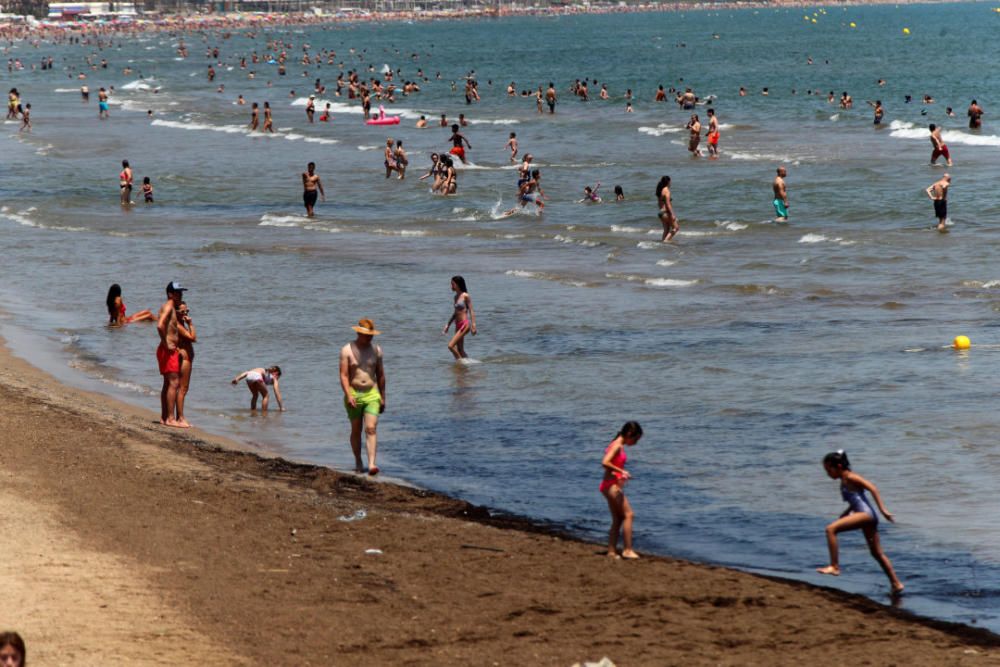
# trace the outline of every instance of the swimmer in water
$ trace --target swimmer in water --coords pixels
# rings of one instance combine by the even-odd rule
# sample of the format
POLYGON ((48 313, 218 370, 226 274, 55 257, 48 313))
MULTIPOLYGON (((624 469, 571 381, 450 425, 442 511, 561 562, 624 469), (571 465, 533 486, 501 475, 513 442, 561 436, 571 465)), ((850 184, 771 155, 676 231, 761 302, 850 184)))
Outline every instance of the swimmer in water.
POLYGON ((946 160, 947 166, 953 166, 948 147, 944 143, 941 134, 941 129, 933 123, 929 125, 930 138, 933 148, 930 164, 934 165, 939 157, 943 156, 946 160))
POLYGON ((257 102, 253 102, 251 112, 251 120, 247 127, 248 127, 250 131, 257 131, 259 124, 259 108, 257 102))
POLYGON ((151 182, 151 178, 147 176, 143 178, 142 190, 144 198, 144 202, 148 204, 154 203, 153 190, 153 186, 151 182))
POLYGON ((515 132, 511 132, 508 140, 503 149, 509 148, 511 152, 510 161, 512 164, 516 162, 516 159, 518 151, 518 143, 515 132))
POLYGON ((968 109, 967 114, 969 118, 969 129, 980 129, 982 124, 981 118, 984 113, 983 109, 978 104, 976 100, 972 100, 968 109))
POLYGON ((708 108, 707 113, 709 120, 709 125, 706 137, 707 139, 709 155, 710 159, 718 159, 718 143, 720 136, 718 120, 713 108, 708 108))
POLYGON ((126 316, 126 308, 122 296, 122 289, 118 283, 110 285, 106 300, 106 304, 109 316, 109 326, 120 326, 131 323, 156 320, 156 316, 148 309, 140 311, 130 316, 126 316))
POLYGON ((686 127, 689 131, 689 138, 688 149, 692 156, 693 157, 700 157, 701 153, 698 147, 700 143, 701 137, 700 132, 702 127, 698 115, 693 113, 686 127))
POLYGON ((672 198, 670 188, 671 180, 669 176, 662 176, 656 187, 656 195, 659 206, 659 218, 663 227, 663 235, 661 239, 662 242, 670 242, 679 231, 679 224, 672 206, 672 198))
POLYGON ((465 136, 460 133, 458 124, 453 124, 451 127, 452 135, 449 139, 453 146, 449 153, 459 158, 463 164, 468 164, 468 163, 465 157, 465 147, 463 147, 463 142, 471 151, 471 145, 465 136))
POLYGON ((584 197, 576 203, 601 203, 602 201, 601 197, 596 193, 602 183, 598 182, 595 187, 586 186, 584 189, 584 197))
POLYGON ((130 198, 133 187, 133 173, 128 160, 122 160, 122 170, 119 175, 120 185, 120 202, 122 206, 127 206, 132 203, 130 198))
POLYGON ((773 204, 776 215, 775 222, 787 222, 788 218, 788 209, 789 205, 788 200, 787 187, 784 179, 787 175, 787 170, 783 167, 778 167, 776 171, 776 176, 772 184, 773 194, 773 204))
POLYGON ((477 332, 475 320, 475 315, 465 281, 462 276, 456 275, 451 278, 451 288, 454 293, 453 310, 451 317, 442 330, 442 335, 446 335, 453 322, 455 326, 455 332, 448 344, 448 348, 456 360, 469 358, 464 349, 464 337, 469 333, 476 336, 477 332))
POLYGON ((881 99, 874 102, 869 101, 866 103, 874 109, 873 124, 876 128, 880 128, 884 115, 884 110, 881 99))
MULTIPOLYGON (((523 210, 528 203, 534 203, 538 212, 541 213, 544 209, 544 193, 541 188, 540 181, 540 171, 537 169, 531 171, 529 178, 519 186, 519 191, 518 195, 520 208, 523 210)), ((514 207, 503 214, 503 218, 512 215, 516 212, 518 207, 514 207)))
POLYGON ((882 550, 878 532, 878 516, 865 492, 870 492, 878 509, 887 520, 894 522, 894 516, 886 510, 878 490, 874 484, 852 471, 846 452, 840 450, 826 455, 823 460, 823 465, 830 479, 839 479, 842 498, 849 505, 839 519, 827 525, 826 532, 831 564, 817 569, 818 573, 836 576, 840 575, 838 539, 837 535, 843 531, 862 529, 872 557, 879 563, 890 582, 893 595, 903 592, 904 586, 898 578, 889 559, 882 550))
POLYGON ((625 200, 625 197, 623 189, 621 185, 614 185, 615 201, 620 202, 625 200))
POLYGON ((940 179, 926 189, 925 191, 933 203, 935 216, 938 219, 937 230, 943 233, 947 231, 946 225, 947 219, 947 196, 951 181, 950 174, 946 173, 940 179))
POLYGON ((625 451, 625 446, 633 446, 639 442, 643 433, 641 425, 633 420, 625 423, 605 450, 602 465, 604 469, 604 477, 598 489, 606 499, 612 518, 612 522, 609 534, 607 556, 613 558, 638 559, 639 555, 633 550, 632 539, 634 514, 631 506, 624 492, 624 486, 632 477, 624 468, 627 458, 625 451), (623 541, 623 549, 619 557, 618 550, 619 533, 623 541))
POLYGON ((280 393, 279 382, 282 372, 279 366, 275 365, 266 369, 261 367, 251 369, 240 374, 230 382, 235 385, 245 378, 248 389, 251 391, 251 401, 250 408, 254 412, 257 408, 258 397, 262 397, 261 406, 262 412, 267 412, 269 404, 269 395, 267 387, 272 386, 280 411, 285 411, 280 393))
POLYGON ((273 122, 269 102, 265 101, 264 106, 264 124, 262 130, 263 131, 274 133, 273 122))

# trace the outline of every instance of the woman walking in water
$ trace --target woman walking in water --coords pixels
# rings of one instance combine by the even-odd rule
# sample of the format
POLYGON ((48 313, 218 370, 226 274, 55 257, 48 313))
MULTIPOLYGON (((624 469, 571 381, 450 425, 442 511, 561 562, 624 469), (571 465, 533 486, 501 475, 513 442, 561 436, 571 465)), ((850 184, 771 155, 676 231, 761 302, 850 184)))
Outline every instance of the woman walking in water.
POLYGON ((475 336, 477 332, 474 311, 464 278, 460 276, 454 276, 451 280, 451 289, 455 293, 453 305, 454 309, 451 317, 441 333, 446 335, 453 321, 455 325, 455 333, 447 346, 456 360, 469 358, 464 349, 464 338, 470 331, 475 336))
POLYGON ((656 187, 656 195, 659 206, 659 218, 663 227, 663 235, 660 241, 667 242, 672 240, 679 230, 679 226, 672 205, 672 199, 670 189, 671 180, 669 176, 662 176, 656 187))
POLYGON ((837 520, 827 525, 826 532, 830 556, 830 565, 817 569, 818 573, 838 576, 840 572, 837 534, 841 532, 859 529, 863 530, 871 554, 880 565, 889 579, 894 594, 902 593, 904 587, 896 575, 890 561, 881 548, 878 531, 878 518, 875 510, 865 494, 865 490, 870 491, 878 508, 886 519, 893 523, 893 515, 886 510, 876 486, 852 471, 846 452, 839 450, 824 456, 823 463, 826 472, 831 479, 841 479, 840 489, 843 500, 848 503, 848 507, 837 520))
POLYGON ((275 396, 279 406, 279 411, 284 411, 282 398, 280 393, 279 382, 282 372, 278 365, 267 368, 256 368, 243 372, 231 381, 234 386, 245 377, 248 388, 252 394, 250 407, 252 411, 256 410, 258 396, 262 397, 261 411, 266 413, 269 403, 269 397, 267 386, 273 386, 275 396))
POLYGON ((151 321, 156 319, 155 315, 149 310, 143 310, 138 312, 131 316, 126 316, 126 307, 122 298, 122 290, 119 284, 112 284, 109 289, 106 300, 106 304, 109 316, 109 326, 121 326, 128 323, 147 321, 151 321))
POLYGON ((604 477, 598 489, 606 498, 612 518, 612 524, 610 529, 607 556, 618 559, 617 546, 620 532, 623 539, 623 549, 620 557, 627 559, 638 559, 639 555, 632 549, 633 510, 624 493, 624 485, 632 476, 623 468, 627 459, 624 447, 636 445, 643 435, 642 426, 636 421, 627 421, 606 449, 602 463, 604 467, 604 477))

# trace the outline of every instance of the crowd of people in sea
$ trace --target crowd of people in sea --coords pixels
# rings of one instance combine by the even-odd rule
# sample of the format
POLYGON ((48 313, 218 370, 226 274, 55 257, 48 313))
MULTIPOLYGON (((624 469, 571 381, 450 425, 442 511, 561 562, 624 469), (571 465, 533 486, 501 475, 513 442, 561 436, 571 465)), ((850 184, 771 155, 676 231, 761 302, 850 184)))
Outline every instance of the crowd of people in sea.
MULTIPOLYGON (((120 285, 110 286, 106 303, 110 326, 155 322, 159 340, 155 353, 161 378, 161 424, 177 428, 191 427, 184 413, 198 336, 182 283, 171 279, 166 288, 166 299, 156 313, 146 309, 128 316, 120 285)), ((351 428, 350 441, 356 472, 377 475, 377 424, 387 405, 387 389, 382 347, 373 341, 381 333, 370 318, 362 318, 352 327, 356 337, 339 350, 339 379, 351 428)), ((838 481, 848 510, 826 528, 831 562, 817 571, 834 576, 840 573, 837 536, 843 531, 862 530, 873 556, 885 572, 894 594, 904 590, 879 542, 878 513, 892 521, 876 486, 853 471, 845 452, 827 454, 822 462, 827 476, 838 481)), ((340 67, 332 95, 357 105, 365 123, 376 125, 399 124, 400 118, 387 115, 384 105, 420 93, 421 87, 442 78, 440 71, 432 78, 419 67, 399 85, 403 69, 376 72, 370 64, 367 73, 346 67, 329 48, 313 53, 306 43, 299 63, 305 67, 325 65, 340 67), (380 105, 376 113, 371 112, 373 101, 380 105)), ((608 556, 629 559, 639 558, 632 545, 634 513, 624 491, 631 475, 625 468, 627 448, 635 446, 642 437, 642 426, 633 421, 625 423, 606 448, 602 461, 604 476, 598 488, 607 501, 612 520, 608 542, 608 556)), ((650 102, 674 104, 691 114, 684 128, 688 133, 687 150, 692 159, 719 159, 722 132, 715 98, 700 98, 690 86, 681 89, 659 85, 650 102), (705 107, 705 124, 700 120, 699 107, 705 107), (707 157, 700 148, 703 136, 707 147, 707 157)), ((467 164, 471 144, 465 112, 452 123, 444 112, 436 126, 449 133, 441 151, 430 153, 430 167, 417 181, 430 181, 430 191, 445 196, 458 194, 458 163, 467 164)), ((516 133, 511 131, 504 147, 517 170, 515 206, 502 215, 511 216, 530 205, 541 216, 547 198, 533 153, 523 152, 516 133)), ((447 348, 458 362, 468 358, 465 348, 467 336, 477 334, 475 311, 465 278, 459 275, 451 277, 452 313, 441 333, 450 335, 447 348)), ((79 32, 55 31, 28 34, 20 28, 0 28, 2 38, 76 44, 101 49, 133 33, 132 28, 117 26, 79 32)), ((267 412, 272 391, 281 412, 286 408, 280 390, 283 369, 275 364, 256 366, 234 376, 232 384, 245 382, 250 394, 250 409, 267 412)), ((232 55, 232 63, 253 80, 256 65, 262 62, 277 64, 279 77, 291 66, 290 50, 296 45, 271 37, 262 53, 232 55)), ((555 116, 562 101, 555 82, 523 89, 513 80, 505 88, 507 96, 531 99, 540 117, 555 116)), ((668 174, 661 177, 654 187, 663 242, 674 242, 680 228, 668 174)), ((404 181, 410 161, 401 139, 387 137, 382 157, 386 177, 404 181)), ((315 161, 301 173, 305 214, 313 218, 317 204, 327 198, 315 161)), ((938 231, 947 231, 950 174, 945 173, 925 190, 933 205, 938 231)), ((776 222, 789 222, 788 167, 778 165, 770 185, 776 222)), ((9 89, 7 118, 21 121, 20 133, 32 131, 31 104, 23 102, 22 92, 16 87, 9 89)), ((565 88, 570 98, 585 103, 591 100, 591 87, 598 89, 597 99, 613 101, 607 84, 583 78, 565 88)), ((270 100, 250 103, 249 132, 275 132, 270 100)), ((943 158, 950 167, 954 163, 937 124, 928 124, 932 164, 943 158)), ((123 160, 118 180, 121 206, 132 206, 134 173, 128 160, 123 160)), ((460 91, 467 109, 479 102, 483 95, 476 72, 468 72, 460 91)), ((316 97, 329 93, 321 78, 316 78, 305 108, 306 123, 316 123, 316 97)), ((107 70, 110 63, 87 57, 86 66, 67 75, 85 81, 88 71, 107 70)), ((113 86, 98 89, 98 117, 107 121, 113 86)), ((603 204, 599 183, 584 186, 580 204, 603 204)), ((854 101, 846 91, 840 97, 811 90, 806 94, 826 97, 829 104, 851 109, 854 101)), ((968 109, 969 129, 980 130, 984 111, 974 99, 968 109)), ((236 25, 207 23, 211 35, 225 42, 236 25)), ((881 100, 870 101, 875 128, 882 128, 886 110, 881 100)), ((154 204, 152 178, 142 177, 143 202, 154 204)), ((208 65, 207 80, 220 94, 225 92, 213 65, 208 65)), ((625 102, 624 113, 632 113, 636 94, 630 89, 616 98, 625 102)), ((206 57, 218 66, 223 64, 219 46, 207 48, 206 57)), ((620 202, 626 198, 624 185, 615 184, 609 201, 620 202)), ((23 62, 12 58, 7 65, 10 75, 26 70, 23 62)), ((330 121, 330 102, 317 118, 320 123, 330 121)), ((82 101, 88 104, 91 92, 85 82, 80 89, 82 101)), ((177 51, 179 59, 190 57, 182 38, 177 51)), ((416 129, 430 129, 426 116, 420 116, 416 129)), ((350 57, 364 61, 365 53, 350 49, 350 57)), ((41 69, 51 69, 52 57, 42 58, 41 69)), ((255 30, 242 27, 245 36, 257 38, 255 30)), ((248 104, 242 93, 238 95, 236 105, 248 104)), ((736 94, 744 98, 749 92, 742 86, 736 94)), ((923 104, 935 104, 933 98, 924 95, 923 104)), ((451 82, 452 91, 459 95, 459 84, 451 82)), ((485 87, 493 91, 492 79, 485 87)))

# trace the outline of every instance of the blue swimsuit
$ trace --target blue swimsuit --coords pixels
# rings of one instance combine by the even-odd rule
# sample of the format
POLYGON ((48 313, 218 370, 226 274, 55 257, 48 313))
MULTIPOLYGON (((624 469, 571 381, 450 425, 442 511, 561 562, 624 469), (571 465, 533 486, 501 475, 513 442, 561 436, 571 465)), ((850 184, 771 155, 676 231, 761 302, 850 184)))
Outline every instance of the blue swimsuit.
POLYGON ((876 526, 878 522, 878 515, 865 494, 865 490, 857 491, 852 491, 848 489, 847 485, 842 483, 841 486, 841 492, 843 500, 849 504, 850 514, 861 512, 869 514, 875 521, 876 526))

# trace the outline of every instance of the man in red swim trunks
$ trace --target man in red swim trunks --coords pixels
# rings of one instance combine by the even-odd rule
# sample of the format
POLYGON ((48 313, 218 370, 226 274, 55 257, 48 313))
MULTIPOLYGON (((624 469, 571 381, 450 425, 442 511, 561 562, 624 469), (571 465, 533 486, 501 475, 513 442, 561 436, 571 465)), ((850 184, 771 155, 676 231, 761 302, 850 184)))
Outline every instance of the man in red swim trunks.
POLYGON ((947 166, 953 166, 948 148, 944 143, 941 133, 941 129, 934 124, 929 124, 930 138, 933 148, 931 159, 932 166, 939 157, 945 157, 947 166))
POLYGON ((186 420, 177 418, 177 398, 180 382, 180 353, 178 347, 179 336, 176 309, 180 306, 185 288, 175 281, 171 281, 166 288, 167 300, 159 310, 157 329, 160 339, 156 354, 160 373, 164 377, 161 392, 161 424, 172 427, 185 428, 191 427, 186 420))
POLYGON ((468 164, 465 157, 465 149, 463 146, 463 142, 471 150, 471 145, 465 137, 460 133, 458 124, 452 124, 451 129, 453 134, 449 140, 453 143, 453 147, 449 152, 459 158, 463 164, 468 164))

